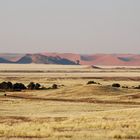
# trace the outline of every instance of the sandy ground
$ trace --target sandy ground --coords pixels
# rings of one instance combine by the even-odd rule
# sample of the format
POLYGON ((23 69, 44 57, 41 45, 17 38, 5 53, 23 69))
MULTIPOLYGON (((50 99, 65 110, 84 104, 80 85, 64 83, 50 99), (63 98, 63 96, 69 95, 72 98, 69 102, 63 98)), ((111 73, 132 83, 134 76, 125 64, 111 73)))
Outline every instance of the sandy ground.
POLYGON ((140 89, 133 89, 133 86, 138 86, 140 79, 140 68, 113 68, 111 67, 98 69, 94 69, 89 66, 72 66, 50 65, 37 65, 33 64, 29 65, 14 65, 0 64, 0 81, 23 82, 25 85, 32 81, 41 83, 43 86, 48 87, 55 83, 59 85, 58 89, 31 91, 28 90, 20 92, 0 92, 0 139, 35 139, 64 140, 85 140, 120 139, 140 139, 140 89), (112 88, 111 85, 116 82, 121 84, 123 86, 128 86, 128 89, 120 88, 112 88), (94 80, 101 85, 87 85, 88 80, 94 80), (5 93, 8 96, 4 96, 5 93))

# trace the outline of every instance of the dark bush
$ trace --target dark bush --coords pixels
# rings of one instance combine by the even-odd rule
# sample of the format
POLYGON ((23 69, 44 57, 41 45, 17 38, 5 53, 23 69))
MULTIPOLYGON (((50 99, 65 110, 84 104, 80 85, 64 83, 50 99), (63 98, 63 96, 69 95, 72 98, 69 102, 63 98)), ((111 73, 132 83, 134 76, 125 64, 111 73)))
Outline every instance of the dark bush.
POLYGON ((7 82, 8 88, 8 89, 12 89, 13 87, 13 86, 12 82, 7 82))
POLYGON ((35 84, 35 89, 38 89, 36 90, 40 89, 41 85, 38 83, 35 84))
POLYGON ((122 86, 122 88, 128 88, 128 86, 122 86))
POLYGON ((18 90, 18 91, 26 89, 26 86, 22 83, 15 83, 13 86, 13 90, 18 90))
POLYGON ((7 89, 7 85, 8 87, 7 82, 3 82, 1 83, 0 84, 0 89, 7 89))
POLYGON ((41 85, 38 83, 30 82, 28 86, 27 85, 28 89, 32 90, 36 90, 40 89, 41 85))
POLYGON ((3 82, 1 83, 0 84, 0 89, 11 90, 13 88, 13 84, 10 82, 3 82))
POLYGON ((119 88, 121 85, 119 83, 115 83, 111 85, 113 86, 111 87, 115 87, 119 88))
POLYGON ((57 89, 58 87, 58 85, 57 84, 53 84, 52 87, 52 89, 57 89))
POLYGON ((140 89, 140 84, 139 86, 133 88, 136 89, 140 89))
POLYGON ((98 84, 94 81, 88 81, 87 85, 90 84, 98 84))
POLYGON ((33 90, 34 90, 36 85, 35 84, 34 82, 30 82, 28 86, 27 85, 28 89, 33 90))

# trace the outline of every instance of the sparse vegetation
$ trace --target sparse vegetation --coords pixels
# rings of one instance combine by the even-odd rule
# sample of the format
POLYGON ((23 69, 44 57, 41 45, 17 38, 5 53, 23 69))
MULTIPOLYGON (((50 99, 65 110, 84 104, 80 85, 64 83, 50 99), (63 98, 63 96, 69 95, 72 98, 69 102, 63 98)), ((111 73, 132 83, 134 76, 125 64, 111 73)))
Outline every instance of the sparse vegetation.
POLYGON ((94 81, 89 81, 88 80, 87 85, 92 84, 98 84, 94 81))
POLYGON ((122 86, 122 88, 124 88, 128 89, 130 87, 126 86, 122 86))
POLYGON ((140 89, 140 84, 139 86, 133 88, 136 89, 140 89))
POLYGON ((140 90, 133 89, 139 86, 139 73, 130 71, 126 73, 123 72, 121 77, 116 77, 116 75, 121 75, 117 70, 113 69, 113 73, 109 73, 107 69, 94 69, 93 74, 91 69, 84 66, 65 66, 39 65, 39 67, 30 65, 20 65, 20 70, 16 71, 19 66, 12 67, 12 65, 6 66, 6 68, 14 70, 14 72, 8 71, 0 73, 0 81, 12 81, 12 85, 20 82, 25 84, 27 89, 23 91, 15 93, 13 89, 10 93, 9 88, 11 84, 7 82, 3 84, 6 90, 0 89, 0 137, 3 139, 40 139, 46 139, 55 140, 59 139, 64 140, 68 139, 73 140, 73 139, 80 140, 102 139, 106 140, 111 139, 140 139, 140 90), (130 88, 111 88, 112 83, 118 83, 130 88), (93 78, 98 83, 93 86, 86 86, 87 81, 92 81, 93 78), (57 90, 53 90, 52 86, 54 82, 60 88, 57 90), (35 81, 29 84, 35 90, 28 90, 29 81, 35 81), (99 81, 103 86, 98 86, 99 81), (100 70, 105 72, 99 73, 100 70))

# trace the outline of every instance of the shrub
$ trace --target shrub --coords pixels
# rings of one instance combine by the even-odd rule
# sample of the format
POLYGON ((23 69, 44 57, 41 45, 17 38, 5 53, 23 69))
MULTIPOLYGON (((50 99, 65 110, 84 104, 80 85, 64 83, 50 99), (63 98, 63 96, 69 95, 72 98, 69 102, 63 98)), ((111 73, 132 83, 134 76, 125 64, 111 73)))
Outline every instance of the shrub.
POLYGON ((122 86, 122 88, 128 88, 128 86, 122 86))
POLYGON ((15 83, 13 86, 14 91, 15 90, 20 90, 18 91, 26 89, 26 86, 22 83, 15 83))
POLYGON ((13 86, 12 82, 7 82, 8 89, 12 89, 13 87, 13 86))
POLYGON ((41 85, 38 83, 35 84, 34 82, 30 82, 28 86, 27 85, 28 89, 32 90, 36 90, 40 89, 41 85))
POLYGON ((140 84, 139 86, 133 88, 136 89, 140 89, 140 84))
POLYGON ((13 84, 10 82, 3 82, 1 83, 0 84, 0 89, 10 90, 13 89, 13 84))
POLYGON ((7 83, 6 82, 2 82, 1 84, 0 82, 0 89, 6 89, 7 87, 7 83))
POLYGON ((119 88, 121 85, 119 83, 115 83, 111 85, 113 86, 111 87, 115 87, 119 88))
POLYGON ((58 85, 57 84, 53 84, 52 87, 52 89, 57 89, 58 87, 58 85))
POLYGON ((35 84, 35 89, 38 89, 36 90, 40 89, 41 85, 38 83, 35 84))
POLYGON ((32 90, 35 89, 35 85, 36 86, 34 82, 30 82, 28 86, 27 85, 28 89, 32 90))
POLYGON ((87 85, 88 84, 98 84, 94 81, 88 81, 87 85))

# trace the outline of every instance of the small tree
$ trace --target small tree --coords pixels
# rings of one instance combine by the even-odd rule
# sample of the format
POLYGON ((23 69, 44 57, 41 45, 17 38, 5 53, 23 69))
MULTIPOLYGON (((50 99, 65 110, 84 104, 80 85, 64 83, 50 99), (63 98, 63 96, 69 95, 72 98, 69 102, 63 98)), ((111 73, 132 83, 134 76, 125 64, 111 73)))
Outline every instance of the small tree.
POLYGON ((36 84, 34 82, 30 82, 28 86, 27 85, 28 89, 32 90, 35 89, 36 84))
POLYGON ((7 89, 8 87, 8 86, 6 82, 2 82, 1 84, 0 82, 0 88, 3 89, 7 89))
POLYGON ((113 86, 111 87, 115 87, 119 88, 121 85, 119 83, 115 83, 111 85, 113 86))
POLYGON ((10 82, 4 82, 0 83, 0 89, 2 89, 9 90, 13 88, 13 84, 10 82))
POLYGON ((136 89, 140 89, 140 84, 139 86, 133 88, 136 89))
POLYGON ((13 85, 13 89, 16 90, 22 90, 26 89, 26 86, 22 83, 16 83, 13 85))
POLYGON ((52 89, 57 89, 58 87, 58 85, 57 84, 53 84, 52 87, 52 89))
POLYGON ((88 81, 87 85, 92 84, 98 84, 94 81, 88 81))
POLYGON ((13 85, 12 82, 7 82, 8 89, 13 89, 13 85))
POLYGON ((128 88, 128 86, 122 86, 122 88, 128 88))
POLYGON ((37 90, 42 86, 38 83, 35 84, 35 89, 37 89, 37 90))
POLYGON ((80 60, 76 60, 76 64, 79 65, 80 65, 80 60))

